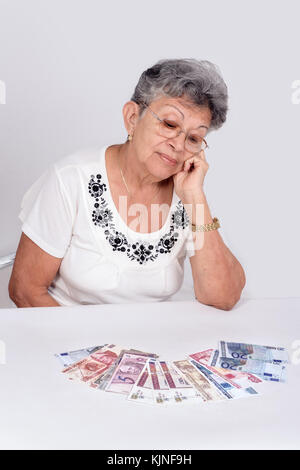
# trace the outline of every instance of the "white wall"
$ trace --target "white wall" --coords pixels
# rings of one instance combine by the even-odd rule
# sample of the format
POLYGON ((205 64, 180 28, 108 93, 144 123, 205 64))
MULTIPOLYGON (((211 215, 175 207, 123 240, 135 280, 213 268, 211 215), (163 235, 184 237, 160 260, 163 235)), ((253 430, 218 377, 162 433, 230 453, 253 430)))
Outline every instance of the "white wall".
POLYGON ((300 93, 292 98, 292 83, 300 79, 299 34, 300 5, 297 1, 275 2, 270 0, 241 2, 231 0, 210 2, 169 0, 103 2, 90 0, 0 0, 0 80, 6 84, 6 104, 0 104, 0 186, 1 236, 0 256, 16 250, 19 239, 21 223, 17 217, 22 196, 50 163, 79 148, 107 142, 118 143, 126 139, 121 107, 130 97, 142 71, 162 58, 192 57, 209 60, 219 65, 229 89, 230 108, 225 126, 210 136, 206 157, 210 165, 204 187, 213 216, 219 217, 228 246, 244 267, 248 278, 243 297, 278 297, 299 296, 299 220, 298 215, 299 191, 299 153, 300 93))

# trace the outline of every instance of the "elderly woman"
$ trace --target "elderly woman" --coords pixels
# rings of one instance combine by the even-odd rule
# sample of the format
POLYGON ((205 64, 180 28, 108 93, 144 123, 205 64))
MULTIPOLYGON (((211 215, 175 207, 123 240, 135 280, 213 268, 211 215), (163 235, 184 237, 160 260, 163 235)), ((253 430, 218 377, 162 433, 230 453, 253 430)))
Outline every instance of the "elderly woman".
POLYGON ((217 218, 212 218, 203 189, 203 182, 209 166, 205 158, 206 138, 210 131, 220 128, 226 119, 228 95, 227 88, 217 67, 209 61, 189 59, 160 60, 142 73, 131 99, 123 107, 124 122, 128 136, 126 143, 83 149, 54 162, 24 195, 19 216, 23 223, 21 236, 9 285, 9 296, 18 307, 63 306, 90 304, 159 301, 169 299, 182 286, 185 256, 190 256, 195 296, 199 302, 229 311, 238 301, 245 283, 244 269, 225 244, 218 230, 220 225, 217 218))

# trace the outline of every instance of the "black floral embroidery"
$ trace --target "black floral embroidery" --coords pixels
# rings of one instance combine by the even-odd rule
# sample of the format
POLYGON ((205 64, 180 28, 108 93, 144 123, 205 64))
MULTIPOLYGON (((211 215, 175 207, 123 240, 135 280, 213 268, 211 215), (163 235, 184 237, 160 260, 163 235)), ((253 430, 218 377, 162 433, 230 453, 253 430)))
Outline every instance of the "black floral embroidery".
POLYGON ((131 260, 136 260, 140 264, 144 264, 149 260, 153 261, 156 259, 157 255, 154 244, 148 244, 137 242, 135 242, 135 243, 131 245, 132 249, 128 255, 131 260))
POLYGON ((91 179, 89 183, 89 192, 92 193, 92 197, 98 198, 101 196, 102 196, 104 189, 106 192, 107 188, 105 183, 101 183, 102 176, 99 174, 97 174, 96 179, 97 177, 97 181, 95 181, 95 176, 93 175, 91 175, 91 179))
MULTIPOLYGON (((126 246, 130 246, 125 236, 125 235, 120 232, 116 231, 110 232, 109 230, 105 230, 106 239, 108 240, 113 249, 113 251, 120 251, 125 252, 126 250, 126 246)), ((110 228, 112 228, 111 225, 110 228)))
POLYGON ((126 253, 130 260, 136 261, 141 265, 145 264, 149 261, 153 261, 161 254, 170 253, 178 239, 179 233, 175 230, 184 229, 188 226, 189 222, 188 216, 181 200, 177 204, 175 209, 171 216, 172 223, 168 232, 160 238, 157 244, 149 242, 135 242, 130 244, 124 234, 116 230, 113 218, 113 214, 103 196, 104 191, 107 191, 107 185, 101 181, 102 179, 101 173, 96 175, 91 175, 88 187, 91 197, 95 198, 94 209, 92 213, 92 219, 94 224, 104 229, 105 236, 113 250, 126 253))
POLYGON ((175 224, 177 228, 181 226, 183 229, 187 227, 189 223, 189 219, 186 211, 183 206, 181 199, 178 204, 179 207, 177 208, 176 206, 176 209, 171 218, 173 223, 175 224))
POLYGON ((108 227, 108 225, 113 223, 113 215, 111 210, 106 207, 107 205, 106 201, 104 201, 102 206, 99 209, 99 204, 95 203, 95 209, 92 214, 92 218, 95 225, 99 225, 103 228, 108 227))

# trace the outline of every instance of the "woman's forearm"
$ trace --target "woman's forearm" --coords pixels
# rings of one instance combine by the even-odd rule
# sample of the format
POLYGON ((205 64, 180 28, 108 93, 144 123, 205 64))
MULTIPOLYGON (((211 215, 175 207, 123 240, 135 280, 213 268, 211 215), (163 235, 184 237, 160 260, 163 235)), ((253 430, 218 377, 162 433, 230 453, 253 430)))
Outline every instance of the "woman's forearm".
POLYGON ((49 293, 46 289, 45 291, 37 293, 27 293, 23 295, 17 295, 11 298, 11 299, 15 304, 18 308, 35 307, 48 307, 61 306, 49 293))
MULTIPOLYGON (((239 299, 246 282, 245 274, 241 265, 225 244, 218 230, 204 232, 193 232, 193 236, 195 255, 190 258, 194 283, 194 287, 196 298, 201 302, 224 309, 229 310, 234 306, 239 299)), ((182 201, 186 208, 191 222, 197 225, 212 223, 213 219, 208 206, 205 195, 202 191, 197 196, 193 196, 182 201)))

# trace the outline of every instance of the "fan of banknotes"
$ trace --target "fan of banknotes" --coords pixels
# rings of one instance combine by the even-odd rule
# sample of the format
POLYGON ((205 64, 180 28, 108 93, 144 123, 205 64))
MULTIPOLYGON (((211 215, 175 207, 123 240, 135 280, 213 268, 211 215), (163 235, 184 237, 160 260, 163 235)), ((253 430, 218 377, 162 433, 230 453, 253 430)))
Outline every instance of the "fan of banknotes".
POLYGON ((68 379, 84 383, 93 389, 122 394, 129 400, 142 403, 162 405, 180 403, 197 400, 201 402, 209 402, 253 396, 259 394, 253 385, 258 384, 264 380, 282 382, 286 382, 286 368, 289 361, 288 354, 285 348, 220 341, 218 349, 209 349, 190 354, 184 360, 168 361, 160 360, 156 354, 132 349, 125 349, 113 344, 108 344, 62 353, 55 355, 64 366, 62 372, 68 379))

